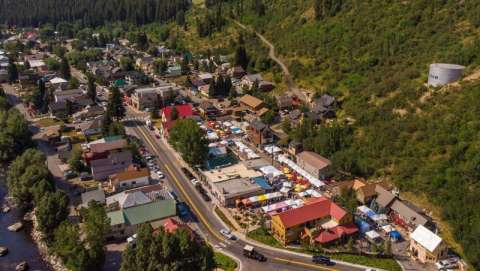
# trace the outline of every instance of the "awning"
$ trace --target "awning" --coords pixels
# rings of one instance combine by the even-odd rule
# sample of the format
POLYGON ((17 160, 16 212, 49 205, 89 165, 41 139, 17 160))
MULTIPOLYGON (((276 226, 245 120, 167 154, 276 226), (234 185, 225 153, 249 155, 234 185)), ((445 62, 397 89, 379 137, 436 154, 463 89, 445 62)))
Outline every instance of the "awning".
POLYGON ((365 234, 369 239, 374 240, 380 238, 380 236, 376 231, 372 230, 365 233, 365 234))
POLYGON ((265 166, 258 169, 266 176, 271 177, 275 177, 283 175, 283 173, 279 170, 273 166, 269 165, 270 166, 265 166))
POLYGON ((301 168, 295 163, 283 155, 279 155, 278 154, 277 159, 280 163, 284 163, 286 164, 295 171, 306 179, 313 185, 317 187, 320 187, 325 185, 325 183, 319 180, 301 168))

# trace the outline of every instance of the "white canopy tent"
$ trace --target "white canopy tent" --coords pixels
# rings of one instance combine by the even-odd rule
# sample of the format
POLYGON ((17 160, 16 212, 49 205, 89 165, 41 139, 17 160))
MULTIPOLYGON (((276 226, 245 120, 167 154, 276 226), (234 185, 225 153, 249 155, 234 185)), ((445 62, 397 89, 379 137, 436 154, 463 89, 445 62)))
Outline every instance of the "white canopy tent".
POLYGON ((293 170, 305 178, 313 185, 316 187, 321 187, 325 185, 325 183, 316 178, 304 170, 300 167, 294 162, 283 155, 278 155, 277 157, 277 161, 281 163, 285 163, 287 165, 293 170))

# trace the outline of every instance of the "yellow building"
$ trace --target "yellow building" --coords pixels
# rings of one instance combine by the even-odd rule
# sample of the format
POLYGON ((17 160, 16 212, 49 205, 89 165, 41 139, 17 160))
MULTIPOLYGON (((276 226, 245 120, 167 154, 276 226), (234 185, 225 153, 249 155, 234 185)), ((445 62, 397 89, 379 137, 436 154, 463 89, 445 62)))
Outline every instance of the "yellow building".
POLYGON ((299 208, 294 209, 272 216, 272 231, 275 238, 284 245, 288 245, 290 243, 300 239, 305 229, 319 228, 324 229, 332 229, 352 221, 352 216, 340 207, 327 198, 323 197, 317 199, 314 201, 299 208))

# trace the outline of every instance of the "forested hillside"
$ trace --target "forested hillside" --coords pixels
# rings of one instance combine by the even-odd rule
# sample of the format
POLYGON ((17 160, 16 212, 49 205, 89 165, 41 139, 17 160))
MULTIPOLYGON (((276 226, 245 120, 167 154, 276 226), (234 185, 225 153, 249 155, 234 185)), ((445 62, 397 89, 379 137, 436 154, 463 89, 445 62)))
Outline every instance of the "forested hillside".
POLYGON ((86 26, 99 26, 105 22, 120 21, 127 21, 136 24, 142 24, 154 22, 164 22, 175 17, 179 11, 185 11, 189 6, 190 0, 0 0, 0 23, 4 23, 9 25, 28 26, 36 26, 46 23, 51 23, 55 25, 60 22, 71 22, 79 20, 86 26))
POLYGON ((308 123, 291 133, 291 137, 304 143, 305 147, 332 158, 338 169, 346 173, 372 178, 385 177, 392 180, 404 191, 410 191, 428 198, 441 212, 442 216, 451 226, 454 238, 462 245, 464 254, 476 269, 480 269, 480 210, 475 204, 480 193, 480 124, 478 117, 480 110, 480 87, 477 82, 454 90, 433 90, 432 96, 426 95, 428 91, 424 84, 427 78, 429 63, 446 62, 467 65, 467 74, 478 68, 480 53, 480 1, 419 0, 411 1, 306 0, 302 1, 284 0, 236 0, 227 2, 236 18, 254 27, 270 39, 287 62, 297 82, 303 87, 318 93, 329 92, 342 100, 338 123, 331 127, 311 128, 308 123), (345 124, 347 119, 353 124, 345 124))

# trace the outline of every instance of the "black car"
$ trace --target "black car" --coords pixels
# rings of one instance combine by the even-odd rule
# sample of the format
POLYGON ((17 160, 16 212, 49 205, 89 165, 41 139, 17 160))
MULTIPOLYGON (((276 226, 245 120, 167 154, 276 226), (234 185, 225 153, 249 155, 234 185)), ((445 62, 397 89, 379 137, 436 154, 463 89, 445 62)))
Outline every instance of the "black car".
POLYGON ((197 185, 199 186, 196 186, 197 191, 198 191, 204 200, 208 202, 212 200, 211 199, 208 194, 205 190, 201 185, 197 185))
POLYGON ((182 167, 181 169, 184 174, 186 175, 188 179, 192 179, 196 177, 187 169, 188 168, 182 167))
POLYGON ((332 260, 328 257, 320 255, 315 255, 313 256, 312 257, 312 262, 317 264, 321 264, 328 265, 328 266, 335 265, 335 263, 331 261, 332 260))

